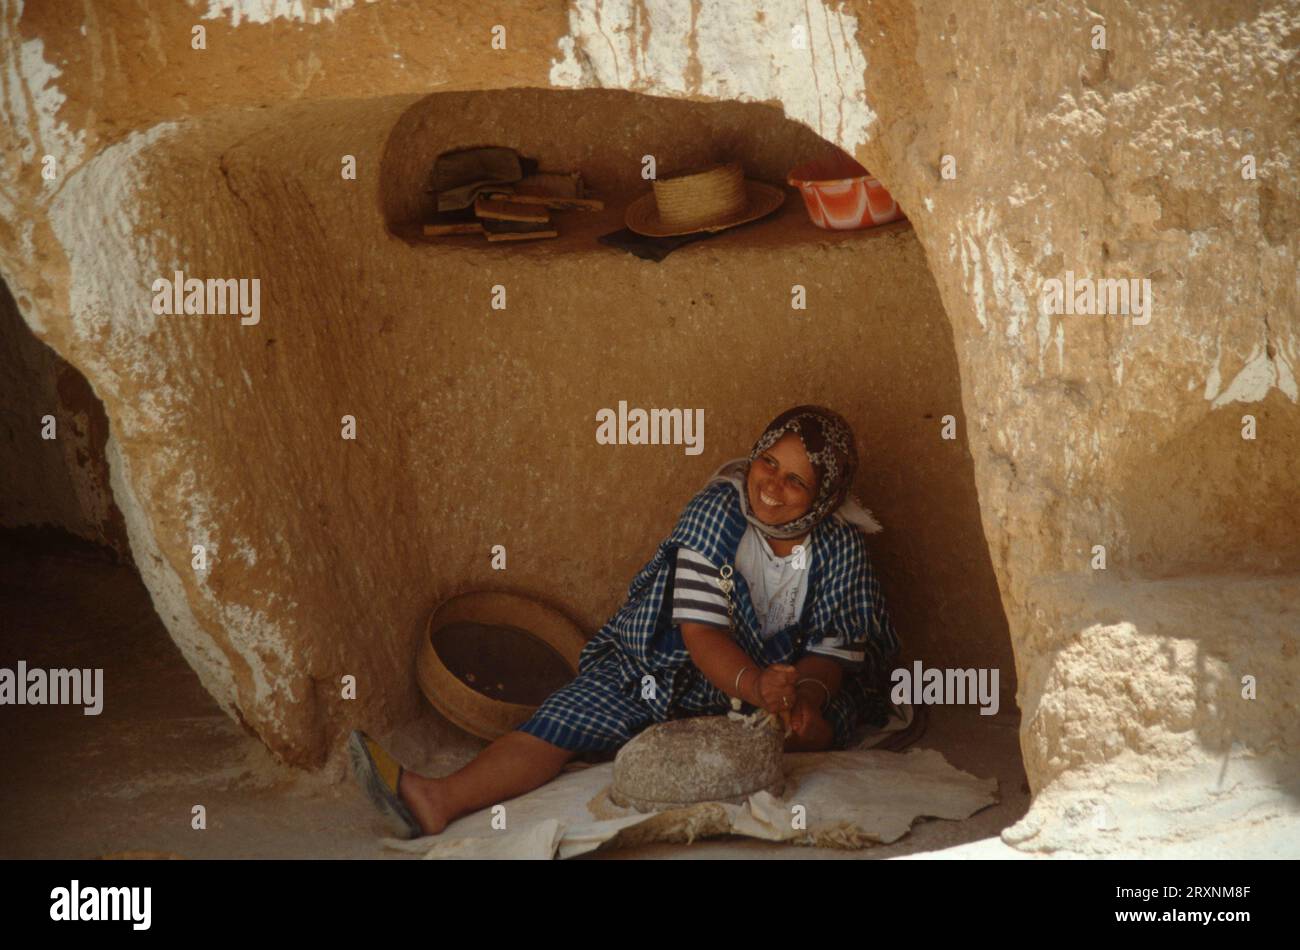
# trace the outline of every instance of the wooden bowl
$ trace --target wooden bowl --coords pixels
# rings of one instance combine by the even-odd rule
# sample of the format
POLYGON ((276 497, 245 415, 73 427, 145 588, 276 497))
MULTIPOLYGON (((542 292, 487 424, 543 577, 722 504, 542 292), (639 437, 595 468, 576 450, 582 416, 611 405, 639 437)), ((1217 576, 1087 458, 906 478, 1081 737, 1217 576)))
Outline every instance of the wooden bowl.
POLYGON ((578 658, 587 641, 581 630, 563 614, 530 598, 502 592, 471 592, 447 600, 431 613, 417 656, 417 675, 423 694, 438 711, 461 729, 490 741, 510 732, 530 717, 548 694, 568 683, 578 674, 578 658))

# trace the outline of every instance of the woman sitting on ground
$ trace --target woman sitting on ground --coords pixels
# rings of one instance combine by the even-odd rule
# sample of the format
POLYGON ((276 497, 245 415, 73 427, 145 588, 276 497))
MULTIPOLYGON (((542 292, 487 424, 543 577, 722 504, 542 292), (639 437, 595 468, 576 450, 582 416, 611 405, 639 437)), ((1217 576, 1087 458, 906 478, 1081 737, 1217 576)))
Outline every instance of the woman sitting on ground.
POLYGON ((354 731, 351 741, 353 766, 372 799, 411 836, 439 833, 455 818, 529 792, 555 777, 574 756, 609 755, 651 724, 671 719, 727 713, 732 697, 782 717, 789 729, 785 748, 788 753, 843 748, 859 727, 884 726, 889 712, 887 677, 899 645, 870 565, 862 531, 880 528, 849 494, 858 459, 851 429, 838 414, 817 406, 800 406, 779 415, 759 437, 748 458, 726 463, 687 506, 675 529, 633 581, 625 604, 581 652, 578 677, 549 696, 530 719, 483 750, 474 760, 447 778, 427 778, 404 770, 372 739, 354 731))

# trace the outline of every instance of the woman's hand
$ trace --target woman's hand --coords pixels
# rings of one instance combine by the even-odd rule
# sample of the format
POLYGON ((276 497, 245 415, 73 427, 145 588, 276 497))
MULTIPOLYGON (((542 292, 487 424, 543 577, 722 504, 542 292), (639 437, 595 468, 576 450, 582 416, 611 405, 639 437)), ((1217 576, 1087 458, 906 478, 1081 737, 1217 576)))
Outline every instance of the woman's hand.
POLYGON ((832 728, 822 715, 819 702, 809 695, 799 694, 790 718, 793 734, 788 738, 785 748, 786 752, 813 751, 822 751, 830 748, 833 743, 834 734, 832 728))
POLYGON ((791 715, 791 726, 795 734, 801 738, 807 738, 816 719, 822 718, 819 705, 805 694, 798 694, 791 715))
POLYGON ((775 664, 762 671, 759 677, 759 692, 762 707, 768 712, 780 716, 788 723, 788 716, 796 704, 797 697, 795 684, 798 674, 797 670, 792 666, 781 664, 775 664))

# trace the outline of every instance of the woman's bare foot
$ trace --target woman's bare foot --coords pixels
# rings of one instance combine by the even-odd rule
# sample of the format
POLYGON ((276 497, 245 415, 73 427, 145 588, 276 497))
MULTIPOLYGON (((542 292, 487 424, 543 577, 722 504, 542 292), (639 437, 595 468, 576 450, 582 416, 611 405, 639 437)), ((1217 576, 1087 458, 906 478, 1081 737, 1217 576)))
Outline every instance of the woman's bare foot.
POLYGON ((408 771, 402 771, 398 792, 402 800, 420 824, 425 835, 434 835, 442 832, 451 819, 450 811, 447 805, 443 779, 427 778, 408 771))
POLYGON ((398 794, 427 835, 439 834, 456 818, 524 794, 551 780, 576 753, 555 746, 526 733, 515 731, 498 738, 482 751, 468 764, 449 776, 431 779, 403 770, 399 783, 398 794))

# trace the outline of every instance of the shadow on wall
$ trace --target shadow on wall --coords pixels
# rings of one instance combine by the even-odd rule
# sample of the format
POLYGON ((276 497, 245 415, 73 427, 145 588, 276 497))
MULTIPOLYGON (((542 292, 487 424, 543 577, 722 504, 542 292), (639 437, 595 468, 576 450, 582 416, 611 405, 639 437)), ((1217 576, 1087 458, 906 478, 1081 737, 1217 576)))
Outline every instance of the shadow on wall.
POLYGON ((1113 563, 1145 577, 1160 578, 1191 574, 1225 575, 1300 574, 1300 475, 1296 472, 1300 453, 1300 414, 1281 391, 1273 388, 1262 401, 1253 403, 1231 402, 1157 441, 1131 440, 1134 456, 1125 467, 1129 475, 1116 481, 1125 488, 1116 497, 1122 524, 1128 529, 1128 541, 1113 563))
POLYGON ((0 457, 0 529, 20 529, 36 544, 42 536, 60 530, 111 550, 119 559, 131 560, 123 518, 112 498, 104 450, 109 428, 104 407, 83 375, 35 336, 24 321, 7 286, 0 281, 0 457))

